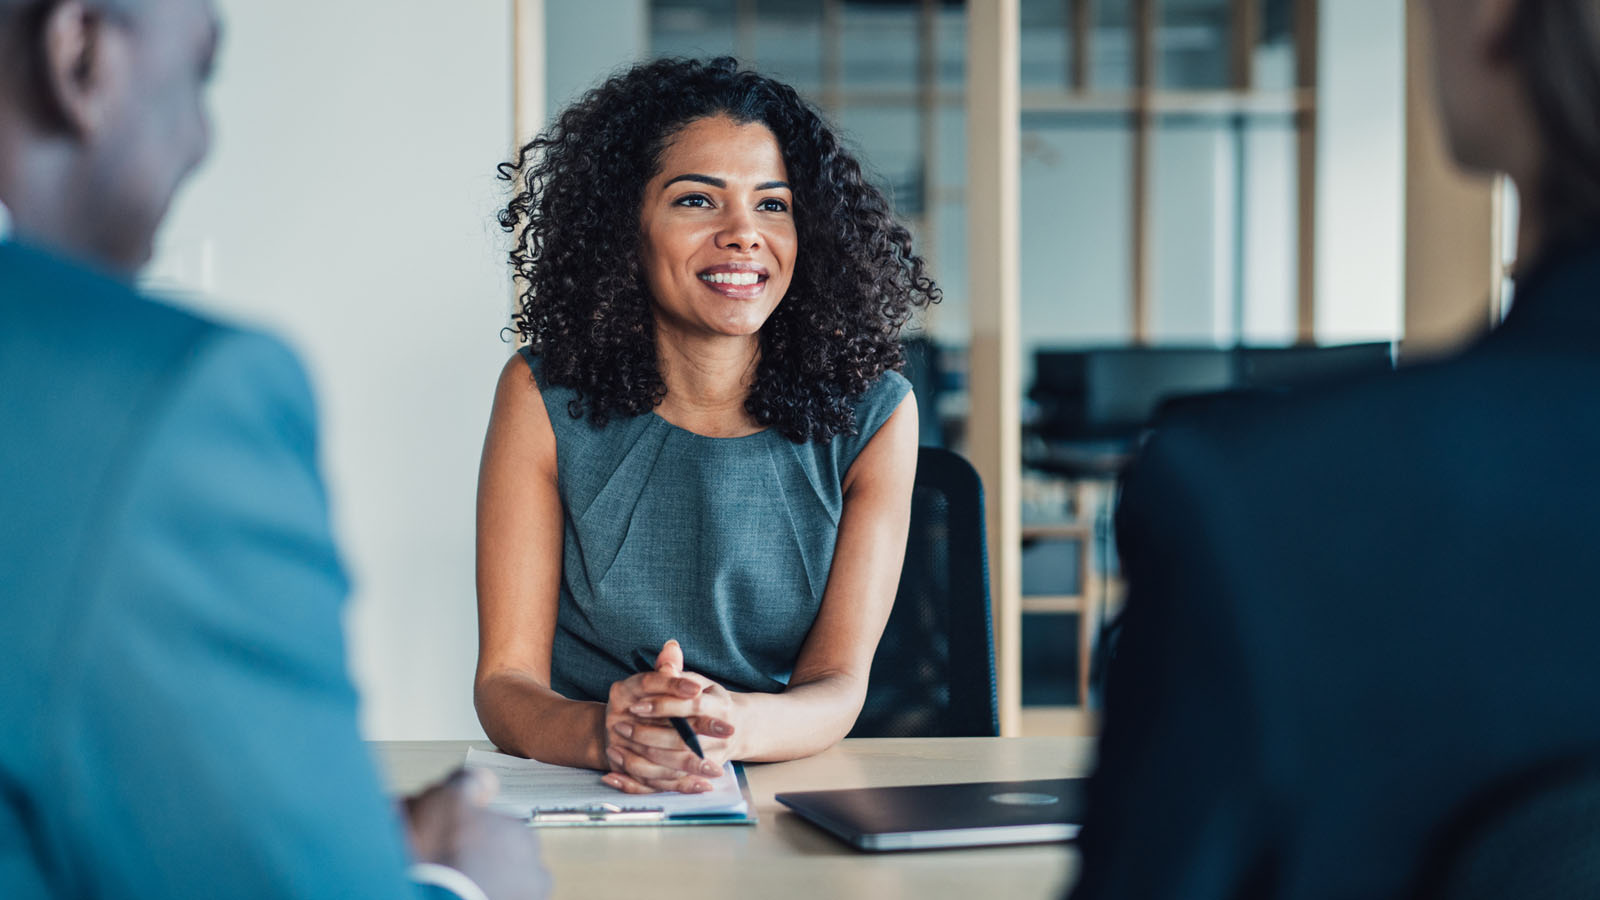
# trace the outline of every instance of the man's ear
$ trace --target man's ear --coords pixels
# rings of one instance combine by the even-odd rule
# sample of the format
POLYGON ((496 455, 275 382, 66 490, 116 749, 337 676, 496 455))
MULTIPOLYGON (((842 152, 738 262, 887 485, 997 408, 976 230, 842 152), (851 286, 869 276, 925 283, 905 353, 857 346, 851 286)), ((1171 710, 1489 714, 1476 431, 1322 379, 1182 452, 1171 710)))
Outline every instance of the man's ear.
POLYGON ((87 138, 103 130, 125 88, 129 50, 126 33, 102 11, 88 7, 80 0, 67 0, 50 8, 40 30, 42 60, 38 69, 40 100, 50 117, 76 137, 87 138))

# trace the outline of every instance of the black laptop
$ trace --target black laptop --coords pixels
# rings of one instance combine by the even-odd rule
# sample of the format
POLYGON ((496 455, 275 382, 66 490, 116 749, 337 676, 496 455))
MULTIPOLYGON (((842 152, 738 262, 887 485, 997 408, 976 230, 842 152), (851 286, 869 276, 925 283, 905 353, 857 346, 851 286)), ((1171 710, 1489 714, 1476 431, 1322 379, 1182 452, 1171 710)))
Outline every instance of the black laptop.
POLYGON ((781 793, 775 799, 806 819, 860 850, 889 851, 1064 841, 1076 837, 1083 816, 1085 779, 1050 779, 781 793))

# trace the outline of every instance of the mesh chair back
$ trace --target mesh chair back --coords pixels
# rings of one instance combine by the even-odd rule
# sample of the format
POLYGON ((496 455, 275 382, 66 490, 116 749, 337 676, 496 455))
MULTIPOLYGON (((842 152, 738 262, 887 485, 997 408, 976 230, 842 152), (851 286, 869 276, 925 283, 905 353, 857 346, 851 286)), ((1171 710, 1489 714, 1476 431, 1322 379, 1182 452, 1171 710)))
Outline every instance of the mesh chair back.
POLYGON ((850 737, 997 736, 998 724, 982 488, 977 472, 959 455, 937 447, 921 447, 919 453, 906 555, 894 606, 873 661, 866 700, 850 737))
POLYGON ((1569 900, 1600 897, 1600 758, 1589 756, 1546 765, 1492 789, 1476 800, 1446 829, 1422 878, 1417 896, 1423 900, 1569 900))

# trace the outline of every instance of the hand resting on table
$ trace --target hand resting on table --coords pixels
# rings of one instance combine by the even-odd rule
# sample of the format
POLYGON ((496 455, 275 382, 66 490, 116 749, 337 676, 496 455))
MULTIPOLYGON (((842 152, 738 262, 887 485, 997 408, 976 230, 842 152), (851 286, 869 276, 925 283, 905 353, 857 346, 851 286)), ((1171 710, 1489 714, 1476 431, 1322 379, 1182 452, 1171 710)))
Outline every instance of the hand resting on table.
POLYGON ((696 673, 683 671, 683 653, 677 640, 668 640, 657 657, 655 669, 612 684, 605 717, 606 755, 613 771, 601 780, 610 786, 629 793, 650 793, 659 791, 702 792, 712 788, 708 779, 722 775, 724 765, 736 756, 733 741, 736 730, 733 697, 724 687, 696 673), (668 721, 673 716, 685 718, 696 733, 706 758, 698 759, 668 721))
POLYGON ((402 801, 411 845, 417 862, 434 863, 456 869, 473 880, 491 900, 541 900, 548 895, 549 878, 540 861, 535 833, 522 821, 486 809, 499 787, 492 773, 461 768, 453 772, 442 781, 402 801))

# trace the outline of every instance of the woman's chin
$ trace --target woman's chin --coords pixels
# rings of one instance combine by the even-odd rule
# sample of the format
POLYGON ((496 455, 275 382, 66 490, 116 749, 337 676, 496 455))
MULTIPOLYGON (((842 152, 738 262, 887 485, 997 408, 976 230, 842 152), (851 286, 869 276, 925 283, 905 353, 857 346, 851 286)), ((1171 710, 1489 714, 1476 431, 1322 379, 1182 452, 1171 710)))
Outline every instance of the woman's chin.
POLYGON ((701 322, 698 331, 708 337, 735 339, 748 339, 758 336, 766 321, 766 317, 737 316, 717 320, 701 322))
POLYGON ((723 302, 688 305, 680 304, 656 304, 655 313, 658 327, 666 338, 676 334, 686 338, 751 338, 758 335, 778 305, 748 300, 730 300, 720 298, 723 302))
POLYGON ((730 339, 752 339, 759 335, 761 328, 761 324, 746 324, 742 323, 737 325, 726 325, 715 329, 714 333, 718 336, 730 339))

